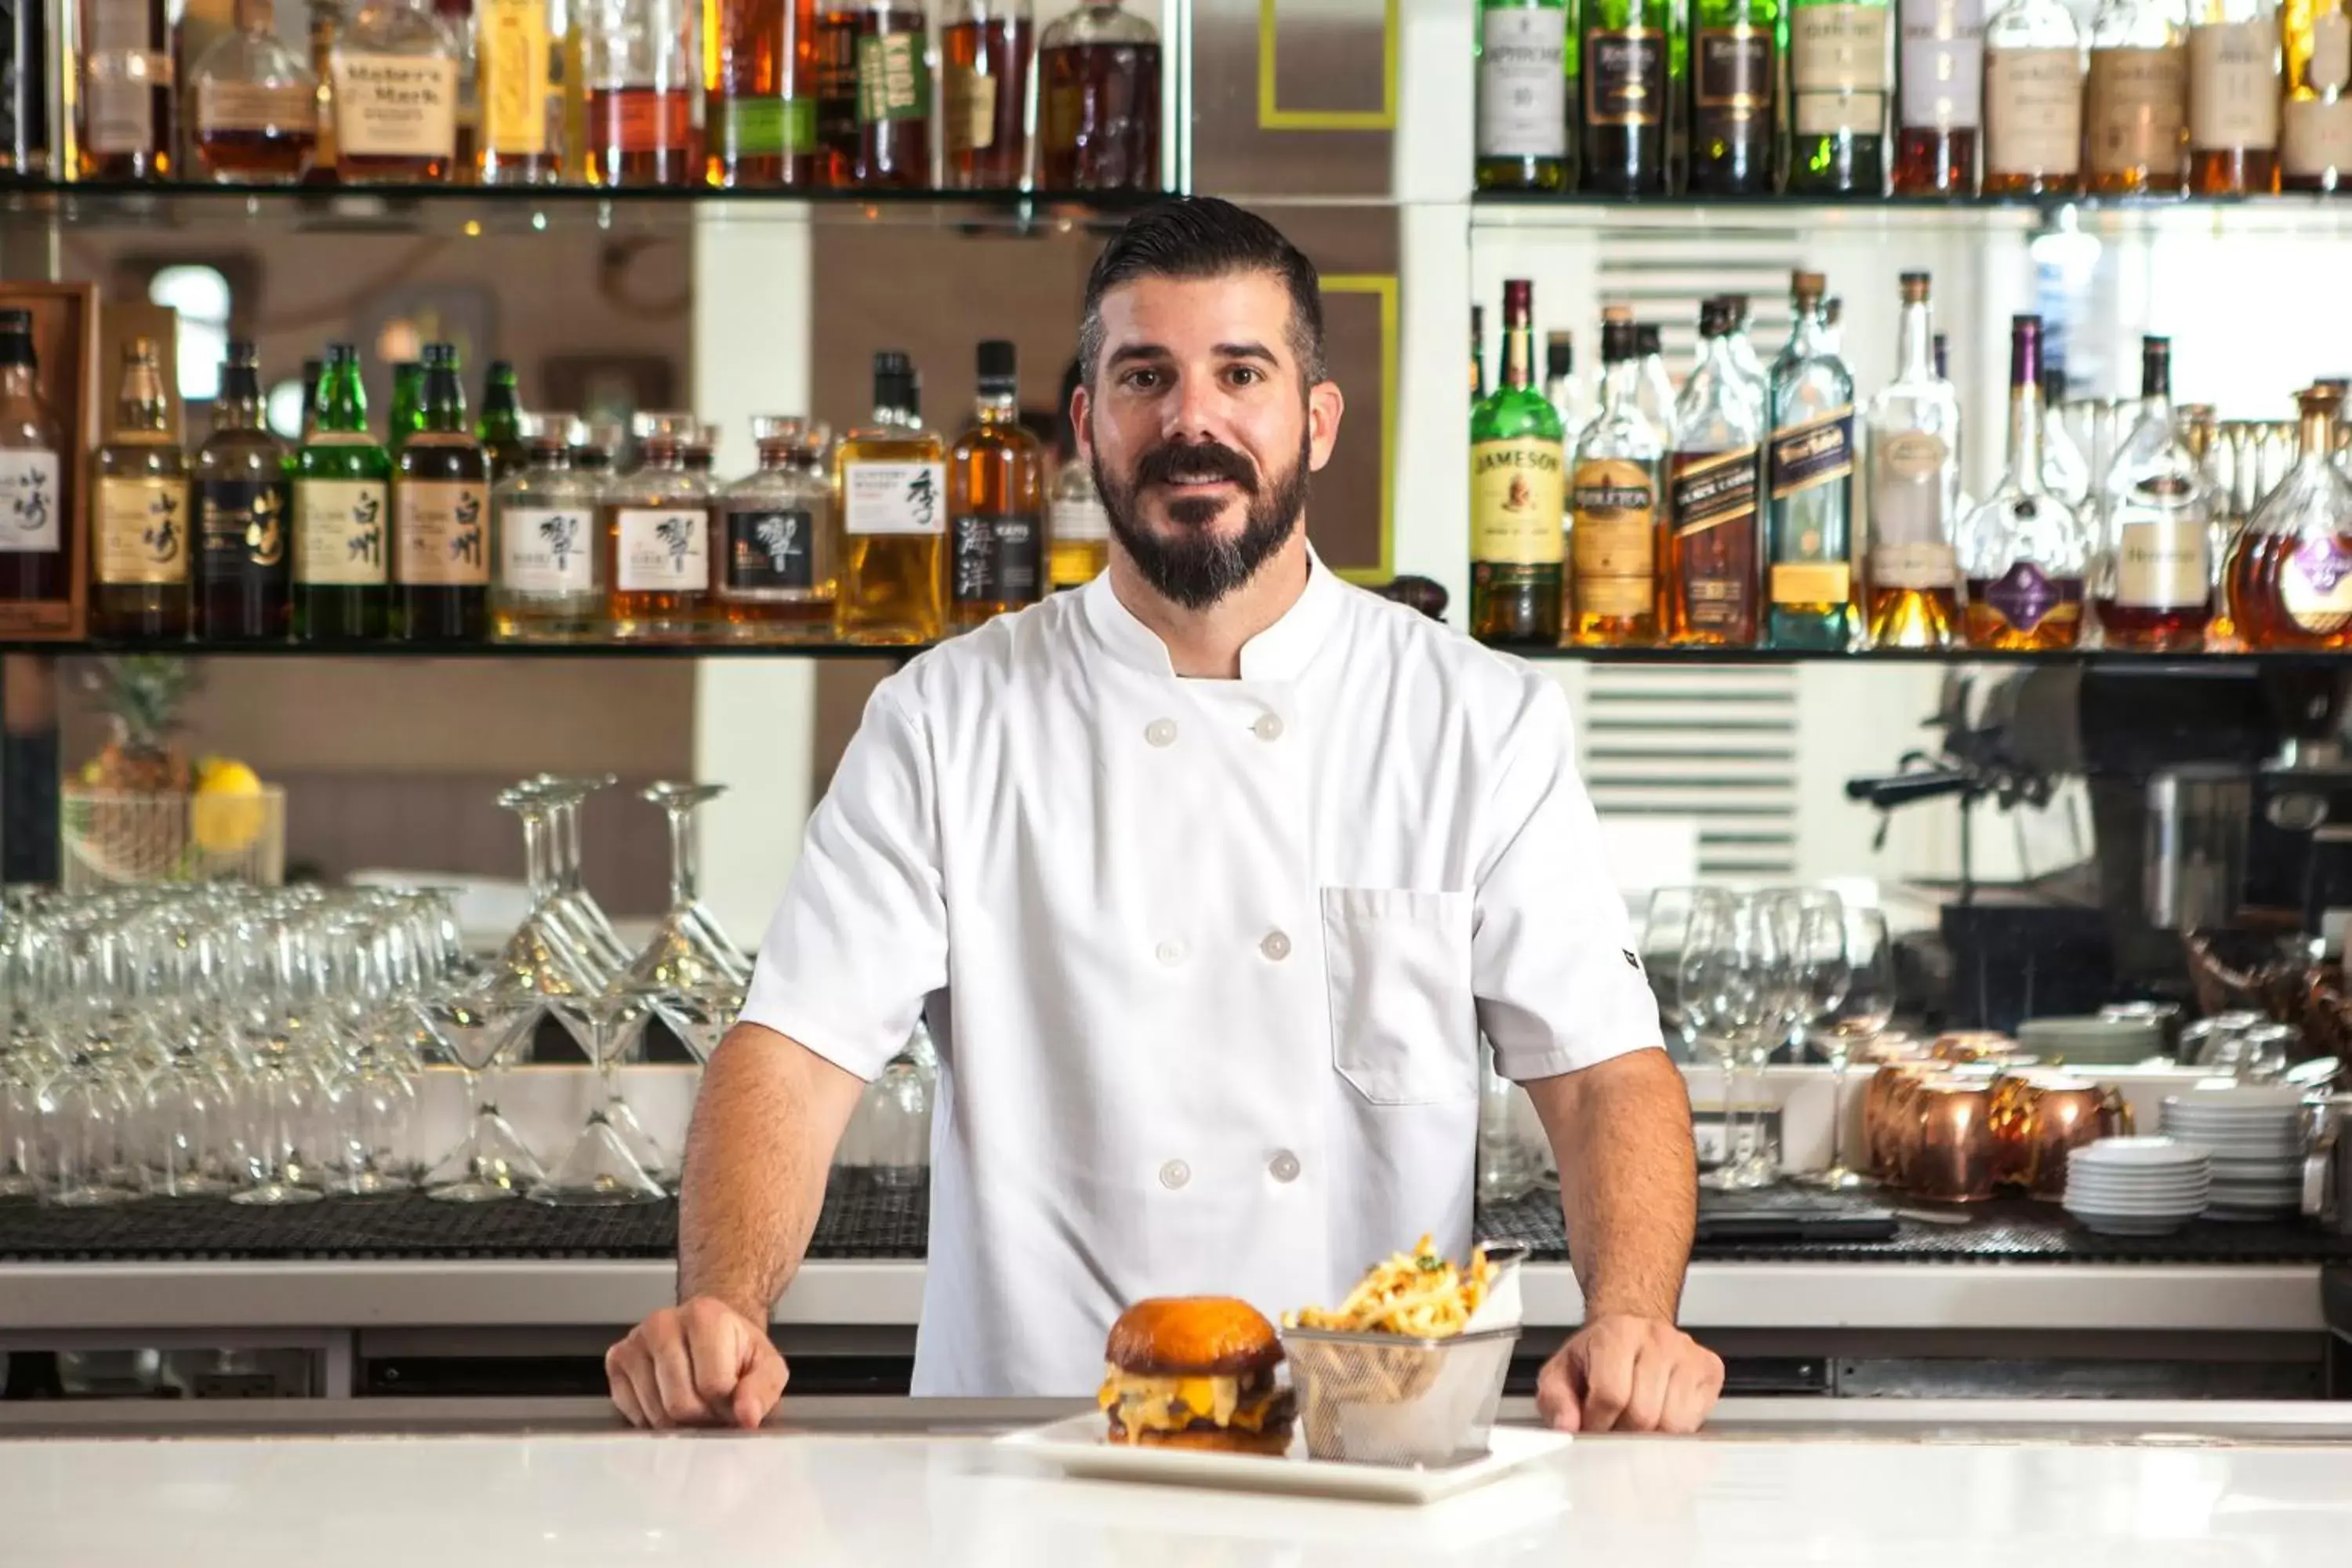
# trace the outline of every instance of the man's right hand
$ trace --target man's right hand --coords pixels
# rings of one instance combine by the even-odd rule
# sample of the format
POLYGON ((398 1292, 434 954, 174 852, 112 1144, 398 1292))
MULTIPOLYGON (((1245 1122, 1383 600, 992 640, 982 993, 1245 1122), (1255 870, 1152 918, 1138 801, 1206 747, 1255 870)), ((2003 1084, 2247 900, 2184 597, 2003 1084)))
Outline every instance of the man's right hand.
POLYGON ((761 1325, 717 1298, 702 1297, 653 1313, 606 1353, 605 1363, 613 1400, 632 1426, 666 1429, 679 1426, 728 1426, 756 1428, 779 1402, 788 1379, 787 1366, 761 1325))

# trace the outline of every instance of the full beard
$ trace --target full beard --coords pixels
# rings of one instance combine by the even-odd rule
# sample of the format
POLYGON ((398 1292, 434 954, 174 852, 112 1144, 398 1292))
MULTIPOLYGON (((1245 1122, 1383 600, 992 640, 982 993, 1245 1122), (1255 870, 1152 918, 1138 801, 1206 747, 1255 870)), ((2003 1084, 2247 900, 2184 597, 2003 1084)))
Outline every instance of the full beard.
POLYGON ((1151 469, 1167 466, 1166 447, 1147 456, 1128 477, 1116 480, 1103 468, 1098 447, 1091 467, 1112 532, 1148 584, 1164 597, 1192 611, 1209 608, 1245 584, 1290 537, 1307 503, 1310 475, 1308 438, 1303 434, 1295 463, 1269 485, 1260 484, 1243 460, 1217 465, 1245 491, 1245 523, 1238 533, 1227 538, 1207 531, 1227 504, 1219 498, 1181 497, 1167 502, 1167 515, 1175 531, 1169 538, 1155 533, 1141 520, 1139 497, 1151 469))

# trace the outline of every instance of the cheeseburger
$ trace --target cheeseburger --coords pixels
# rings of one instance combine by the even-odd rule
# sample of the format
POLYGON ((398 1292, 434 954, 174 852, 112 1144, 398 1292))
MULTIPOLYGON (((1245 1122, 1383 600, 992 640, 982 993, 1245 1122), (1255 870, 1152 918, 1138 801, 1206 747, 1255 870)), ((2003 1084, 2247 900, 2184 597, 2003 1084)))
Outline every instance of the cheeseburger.
POLYGON ((1294 1409, 1291 1391, 1276 1385, 1275 1371, 1285 1358, 1275 1328, 1264 1316, 1238 1299, 1203 1298, 1145 1300, 1127 1310, 1112 1327, 1107 1345, 1107 1373, 1097 1400, 1108 1414, 1109 1438, 1112 1442, 1281 1456, 1290 1445, 1294 1409))

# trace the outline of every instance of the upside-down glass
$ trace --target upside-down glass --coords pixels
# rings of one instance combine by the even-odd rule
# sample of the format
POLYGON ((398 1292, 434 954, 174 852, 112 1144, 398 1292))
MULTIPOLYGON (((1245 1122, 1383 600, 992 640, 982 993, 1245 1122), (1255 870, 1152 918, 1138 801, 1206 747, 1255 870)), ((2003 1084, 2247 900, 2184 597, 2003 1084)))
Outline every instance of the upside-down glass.
POLYGON ((514 1198, 546 1178, 543 1169, 485 1090, 485 1076, 493 1072, 514 1047, 526 1022, 535 1025, 541 1010, 536 998, 481 992, 420 1002, 415 1012, 436 1046, 463 1073, 468 1110, 467 1137, 426 1176, 427 1195, 445 1202, 477 1203, 514 1198))
POLYGON ((526 786, 541 791, 550 813, 547 839, 551 908, 602 981, 608 981, 625 968, 634 956, 583 882, 582 825, 583 805, 589 795, 616 784, 616 774, 572 778, 541 774, 526 786))
POLYGON ((202 1047, 201 1037, 190 1033, 173 1049, 164 1066, 147 1081, 143 1092, 145 1121, 144 1192, 152 1198, 216 1197, 227 1194, 234 1186, 232 1161, 243 1145, 232 1131, 235 1111, 229 1082, 202 1047))
POLYGON ((324 1095, 331 1152, 324 1180, 331 1194, 352 1197, 389 1197, 409 1191, 415 1184, 415 1163, 408 1149, 418 1100, 414 1060, 406 1056, 404 1039, 379 1024, 326 1078, 324 1095))
POLYGON ((626 984, 633 989, 689 990, 723 983, 743 985, 749 983, 752 963, 726 935, 714 916, 698 900, 698 862, 693 815, 698 807, 726 792, 723 785, 658 782, 641 792, 643 798, 662 809, 667 817, 672 847, 671 902, 654 934, 629 968, 626 984))
POLYGON ((661 1201, 667 1194, 640 1155, 649 1144, 621 1097, 614 1070, 646 1025, 648 1009, 643 995, 621 992, 601 992, 556 1002, 557 1016, 581 1038, 598 1071, 599 1093, 583 1127, 567 1152, 526 1194, 535 1201, 560 1206, 608 1206, 661 1201), (628 1130, 616 1123, 615 1106, 626 1118, 628 1130))
POLYGON ((230 1202, 256 1205, 285 1205, 320 1201, 326 1194, 317 1150, 320 1133, 320 1086, 298 1038, 281 1030, 254 1041, 252 1066, 246 1090, 246 1122, 249 1131, 246 1167, 230 1202))
POLYGON ((1807 1184, 1836 1192, 1869 1184, 1867 1176, 1846 1166, 1844 1088, 1853 1051, 1881 1034, 1892 1017, 1895 1003, 1895 980, 1892 945, 1884 913, 1875 908, 1847 906, 1842 914, 1839 965, 1843 981, 1836 1002, 1815 1022, 1810 1039, 1827 1058, 1832 1068, 1832 1147, 1829 1167, 1797 1178, 1807 1184))

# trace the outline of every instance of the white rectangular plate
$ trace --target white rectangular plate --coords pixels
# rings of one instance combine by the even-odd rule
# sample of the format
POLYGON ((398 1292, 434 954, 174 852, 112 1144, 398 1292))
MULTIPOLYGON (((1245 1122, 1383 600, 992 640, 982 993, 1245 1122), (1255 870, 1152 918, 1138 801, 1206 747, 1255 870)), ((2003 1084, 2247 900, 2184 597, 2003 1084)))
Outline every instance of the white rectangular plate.
POLYGON ((1078 1477, 1417 1504, 1432 1503, 1483 1485, 1528 1464, 1560 1452, 1571 1440, 1568 1434, 1522 1427, 1497 1426, 1492 1430, 1489 1454, 1480 1459, 1445 1469, 1418 1470, 1307 1459, 1302 1435, 1284 1458, 1113 1444, 1105 1439, 1105 1417, 1091 1414, 1004 1435, 995 1441, 1004 1449, 1029 1455, 1078 1477))

